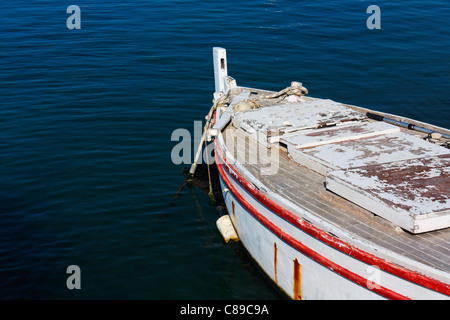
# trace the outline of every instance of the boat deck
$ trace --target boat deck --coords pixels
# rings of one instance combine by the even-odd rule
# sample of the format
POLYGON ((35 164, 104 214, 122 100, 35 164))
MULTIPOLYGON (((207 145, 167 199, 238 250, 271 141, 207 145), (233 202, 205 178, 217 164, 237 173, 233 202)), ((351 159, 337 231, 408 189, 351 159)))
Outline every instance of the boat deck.
MULTIPOLYGON (((449 228, 418 234, 412 234, 403 230, 399 227, 388 221, 326 189, 325 185, 326 175, 314 171, 292 160, 284 148, 280 147, 279 149, 277 174, 262 174, 261 168, 269 163, 272 151, 265 146, 249 138, 248 133, 236 128, 230 122, 222 133, 228 149, 238 159, 246 159, 246 161, 239 161, 252 175, 268 188, 276 192, 299 207, 315 215, 358 239, 371 243, 378 247, 384 248, 388 252, 392 252, 446 273, 450 273, 450 232, 449 228), (252 154, 259 154, 258 162, 248 161, 252 154)), ((407 132, 406 128, 401 130, 407 132)))

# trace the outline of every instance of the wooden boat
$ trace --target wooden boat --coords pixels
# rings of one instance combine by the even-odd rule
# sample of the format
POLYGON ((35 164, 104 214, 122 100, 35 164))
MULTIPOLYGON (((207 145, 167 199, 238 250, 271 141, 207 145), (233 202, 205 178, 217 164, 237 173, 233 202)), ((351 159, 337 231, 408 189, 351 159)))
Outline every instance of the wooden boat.
POLYGON ((226 51, 222 48, 213 48, 215 79, 214 105, 210 112, 211 125, 207 124, 205 133, 208 140, 214 140, 215 160, 229 217, 240 240, 250 255, 274 283, 291 299, 450 299, 450 130, 405 118, 332 101, 305 96, 309 91, 296 81, 283 91, 275 92, 238 86, 235 80, 227 74, 226 51))

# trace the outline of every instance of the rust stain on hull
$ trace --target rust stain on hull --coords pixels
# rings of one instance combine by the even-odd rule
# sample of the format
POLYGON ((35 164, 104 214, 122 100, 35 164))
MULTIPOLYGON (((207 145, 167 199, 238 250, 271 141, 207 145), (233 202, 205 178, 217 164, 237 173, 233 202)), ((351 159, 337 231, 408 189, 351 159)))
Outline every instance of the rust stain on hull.
POLYGON ((232 203, 232 210, 234 223, 236 223, 235 214, 235 205, 233 200, 232 203))
POLYGON ((277 246, 275 242, 274 243, 274 279, 276 284, 278 284, 277 271, 277 246))
POLYGON ((302 299, 301 286, 301 266, 296 258, 293 262, 294 262, 294 271, 293 278, 294 282, 293 287, 293 299, 296 300, 300 300, 302 299))

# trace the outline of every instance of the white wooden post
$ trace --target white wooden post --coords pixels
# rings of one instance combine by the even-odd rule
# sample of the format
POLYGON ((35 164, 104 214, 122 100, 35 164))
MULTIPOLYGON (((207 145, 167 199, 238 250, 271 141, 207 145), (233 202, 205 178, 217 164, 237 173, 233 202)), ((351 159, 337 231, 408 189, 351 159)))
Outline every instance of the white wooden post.
POLYGON ((221 93, 219 92, 225 93, 225 89, 224 78, 228 75, 227 70, 226 49, 218 47, 214 47, 213 50, 214 69, 215 85, 215 92, 216 94, 221 93))

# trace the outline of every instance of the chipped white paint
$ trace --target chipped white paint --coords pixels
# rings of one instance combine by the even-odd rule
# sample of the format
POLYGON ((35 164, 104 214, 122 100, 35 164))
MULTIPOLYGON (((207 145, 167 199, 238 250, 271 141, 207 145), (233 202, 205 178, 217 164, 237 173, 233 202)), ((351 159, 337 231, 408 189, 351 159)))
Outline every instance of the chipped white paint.
POLYGON ((413 159, 357 168, 346 170, 336 170, 327 174, 327 189, 334 192, 413 233, 419 233, 450 227, 450 182, 448 178, 450 174, 450 155, 413 159))
POLYGON ((325 175, 328 171, 336 169, 345 169, 398 161, 416 158, 450 154, 450 150, 428 142, 418 138, 402 132, 388 134, 364 139, 347 141, 323 145, 308 149, 299 150, 295 148, 288 148, 288 151, 293 160, 315 171, 325 175))
POLYGON ((356 123, 340 127, 325 128, 316 130, 312 130, 304 133, 300 132, 293 136, 284 136, 279 139, 290 147, 294 147, 300 149, 315 147, 322 145, 366 138, 391 133, 399 132, 401 128, 382 122, 366 122, 362 123, 356 123))
POLYGON ((344 121, 356 119, 363 119, 364 115, 331 100, 309 100, 301 102, 291 103, 284 103, 240 113, 234 114, 232 120, 234 126, 249 132, 259 131, 268 138, 300 130, 311 129, 327 125, 332 125, 344 121))

